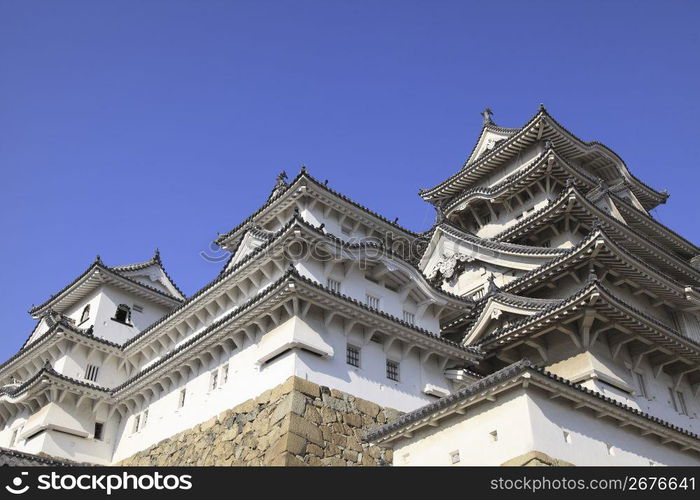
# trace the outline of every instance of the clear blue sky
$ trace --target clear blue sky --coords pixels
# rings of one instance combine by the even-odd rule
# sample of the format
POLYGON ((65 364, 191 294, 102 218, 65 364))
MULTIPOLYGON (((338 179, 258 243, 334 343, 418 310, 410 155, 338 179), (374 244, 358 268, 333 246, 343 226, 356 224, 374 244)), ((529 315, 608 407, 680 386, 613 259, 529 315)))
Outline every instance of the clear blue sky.
POLYGON ((2 169, 0 277, 4 289, 0 303, 3 326, 0 361, 15 352, 34 326, 26 311, 63 287, 100 254, 106 263, 115 265, 148 259, 157 246, 174 280, 190 295, 221 269, 198 256, 218 234, 232 228, 265 200, 279 170, 295 174, 302 163, 336 189, 415 230, 426 230, 433 220, 433 212, 417 195, 418 188, 432 186, 461 167, 481 127, 480 110, 489 105, 499 126, 519 126, 535 113, 540 102, 562 123, 584 139, 601 141, 619 153, 636 175, 654 187, 671 191, 669 202, 657 210, 658 219, 696 243, 700 240, 698 193, 700 145, 700 1, 631 2, 328 1, 63 1, 1 0, 0 5, 0 164, 2 169))

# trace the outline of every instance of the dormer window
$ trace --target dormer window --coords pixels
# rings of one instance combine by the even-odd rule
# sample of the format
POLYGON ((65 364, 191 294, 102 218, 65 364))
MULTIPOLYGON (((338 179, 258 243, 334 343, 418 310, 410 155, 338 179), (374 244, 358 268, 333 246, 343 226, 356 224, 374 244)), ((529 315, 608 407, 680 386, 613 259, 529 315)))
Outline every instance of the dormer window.
POLYGON ((129 325, 130 323, 131 310, 130 307, 124 304, 120 304, 117 308, 113 320, 124 324, 129 325))
POLYGON ((80 322, 81 324, 88 320, 89 318, 90 309, 90 305, 89 304, 84 307, 84 308, 81 315, 80 322))

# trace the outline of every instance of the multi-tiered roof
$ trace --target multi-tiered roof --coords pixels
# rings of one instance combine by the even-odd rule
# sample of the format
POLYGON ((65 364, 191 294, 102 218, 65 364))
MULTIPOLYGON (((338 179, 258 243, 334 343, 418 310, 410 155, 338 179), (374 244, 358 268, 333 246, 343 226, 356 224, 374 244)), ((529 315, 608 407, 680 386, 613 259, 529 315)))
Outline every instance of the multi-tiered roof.
POLYGON ((444 325, 444 335, 478 347, 507 363, 529 354, 544 364, 552 361, 543 346, 549 332, 570 339, 572 352, 583 351, 604 337, 616 355, 625 344, 637 361, 647 359, 660 370, 700 382, 700 333, 681 325, 685 312, 693 313, 700 309, 700 274, 693 260, 700 254, 698 247, 653 219, 648 211, 666 200, 668 194, 651 188, 631 174, 619 155, 598 142, 583 142, 553 119, 543 107, 521 128, 509 129, 496 126, 486 110, 482 132, 464 167, 447 179, 420 194, 438 209, 438 223, 421 265, 429 268, 431 256, 447 239, 457 250, 426 271, 438 282, 455 283, 459 273, 468 270, 472 261, 500 272, 499 286, 484 284, 474 310, 444 325), (489 256, 482 248, 493 250, 489 256))

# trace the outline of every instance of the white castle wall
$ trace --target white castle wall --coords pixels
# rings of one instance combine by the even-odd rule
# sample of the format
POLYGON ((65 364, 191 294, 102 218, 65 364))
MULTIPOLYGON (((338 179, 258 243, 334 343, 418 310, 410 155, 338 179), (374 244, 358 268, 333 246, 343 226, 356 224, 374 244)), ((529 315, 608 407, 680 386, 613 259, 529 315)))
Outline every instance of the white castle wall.
POLYGON ((412 438, 399 440, 394 447, 394 465, 452 465, 451 454, 458 451, 460 456, 458 466, 481 465, 499 465, 509 460, 532 451, 542 452, 554 458, 578 465, 700 465, 697 455, 681 452, 678 448, 663 444, 655 438, 641 436, 639 432, 620 427, 612 420, 596 418, 592 413, 575 409, 571 406, 549 398, 547 394, 519 389, 499 396, 495 402, 486 402, 468 410, 465 415, 442 421, 439 428, 429 431, 418 431, 412 438), (565 432, 569 433, 569 439, 565 439, 565 432), (494 440, 493 432, 498 435, 494 440), (612 455, 608 450, 611 445, 612 455))

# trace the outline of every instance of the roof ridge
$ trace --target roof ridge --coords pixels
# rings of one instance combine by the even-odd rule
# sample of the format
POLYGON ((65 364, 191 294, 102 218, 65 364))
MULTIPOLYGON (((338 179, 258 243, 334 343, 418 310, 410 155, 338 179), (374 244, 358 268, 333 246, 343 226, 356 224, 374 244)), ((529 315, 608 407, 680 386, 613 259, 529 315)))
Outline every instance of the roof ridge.
POLYGON ((543 247, 538 247, 507 242, 503 242, 492 239, 481 238, 470 234, 457 227, 448 220, 445 220, 436 226, 437 227, 460 233, 456 236, 463 237, 466 241, 470 241, 478 245, 489 248, 493 248, 506 251, 518 252, 532 254, 550 254, 554 256, 562 254, 565 250, 557 248, 543 247))
POLYGON ((303 166, 298 175, 285 186, 278 191, 275 195, 270 197, 264 204, 231 230, 218 236, 214 243, 220 246, 228 239, 240 230, 271 205, 275 201, 280 198, 294 186, 298 182, 304 178, 310 181, 335 196, 349 203, 357 208, 408 235, 414 236, 419 236, 419 233, 399 225, 396 221, 392 221, 386 217, 353 200, 349 197, 332 188, 328 187, 326 183, 322 183, 310 174, 306 168, 303 166))
POLYGON ((491 186, 476 186, 466 189, 452 199, 449 204, 441 209, 446 212, 450 210, 470 196, 476 194, 493 195, 508 188, 510 186, 543 165, 545 162, 549 161, 551 154, 564 166, 572 170, 578 175, 585 178, 592 183, 596 183, 599 178, 587 172, 572 164, 557 152, 555 147, 551 146, 546 149, 529 161, 525 163, 525 167, 505 177, 499 182, 491 186))
POLYGON ((541 376, 609 404, 690 438, 700 439, 700 435, 607 396, 597 391, 585 387, 553 373, 540 366, 534 364, 527 360, 521 360, 468 385, 462 389, 435 402, 424 406, 401 416, 394 421, 364 433, 363 437, 364 441, 374 441, 382 438, 408 425, 419 421, 439 411, 455 405, 469 397, 527 372, 541 376))
POLYGON ((692 272, 686 274, 698 274, 698 279, 700 282, 700 272, 679 256, 665 249, 651 239, 640 237, 632 228, 627 225, 622 223, 610 215, 601 210, 587 198, 588 197, 573 185, 569 185, 566 189, 562 190, 559 196, 540 209, 527 215, 515 224, 505 229, 499 233, 493 236, 492 240, 503 242, 502 240, 509 237, 518 230, 535 221, 539 217, 547 212, 552 210, 568 196, 572 194, 593 208, 596 213, 590 214, 595 218, 600 220, 601 224, 606 223, 614 228, 618 228, 623 231, 627 231, 636 237, 638 242, 642 241, 657 251, 663 256, 667 256, 669 260, 675 261, 687 270, 692 272))

